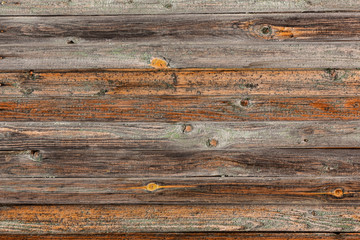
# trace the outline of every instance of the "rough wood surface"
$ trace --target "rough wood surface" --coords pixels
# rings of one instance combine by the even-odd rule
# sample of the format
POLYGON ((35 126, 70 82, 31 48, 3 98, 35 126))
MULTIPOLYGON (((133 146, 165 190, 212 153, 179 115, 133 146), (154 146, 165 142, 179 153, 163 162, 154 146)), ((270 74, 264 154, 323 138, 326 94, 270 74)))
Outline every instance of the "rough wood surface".
POLYGON ((132 232, 192 232, 197 231, 201 232, 218 231, 278 231, 337 232, 360 232, 359 212, 359 207, 348 205, 325 206, 317 205, 308 206, 280 205, 191 205, 184 206, 178 205, 48 205, 19 205, 17 206, 0 206, 0 233, 17 234, 77 234, 81 233, 86 234, 132 232))
POLYGON ((307 43, 277 42, 258 44, 208 44, 204 43, 194 44, 162 44, 158 43, 154 44, 145 43, 141 45, 134 43, 123 43, 115 45, 100 43, 67 44, 64 38, 64 43, 45 46, 41 43, 24 45, 6 45, 1 48, 0 70, 65 69, 133 68, 152 68, 151 63, 153 59, 165 59, 165 64, 172 68, 344 68, 349 69, 360 68, 360 47, 358 43, 354 42, 307 43))
POLYGON ((45 143, 39 152, 29 150, 7 151, 0 151, 0 177, 9 178, 13 177, 66 178, 109 178, 150 177, 154 178, 179 177, 204 177, 208 176, 215 177, 247 176, 252 177, 303 176, 321 176, 325 177, 338 176, 359 176, 360 170, 360 164, 358 160, 360 153, 358 149, 264 149, 260 148, 218 151, 208 150, 202 151, 182 150, 162 151, 140 150, 126 150, 117 145, 112 148, 105 148, 69 149, 47 147, 45 143))
POLYGON ((185 124, 179 123, 117 123, 95 122, 17 122, 0 122, 0 151, 25 150, 68 149, 95 149, 99 148, 108 149, 157 150, 184 150, 188 151, 203 150, 219 150, 223 149, 232 150, 263 147, 272 148, 360 148, 359 121, 335 122, 330 121, 326 122, 312 121, 297 122, 285 121, 277 121, 273 122, 241 122, 237 123, 205 122, 194 122, 185 124), (189 124, 191 128, 186 128, 189 124))
POLYGON ((230 178, 225 177, 217 178, 192 178, 150 179, 144 178, 130 179, 108 178, 104 179, 96 178, 0 178, 0 204, 125 204, 234 204, 299 204, 303 205, 308 204, 342 204, 347 203, 357 205, 360 199, 360 189, 359 178, 354 177, 330 178, 312 176, 307 178, 283 177, 264 178, 258 177, 230 178))
POLYGON ((313 0, 309 1, 305 0, 287 0, 286 2, 279 0, 251 1, 243 0, 228 0, 224 1, 206 0, 194 0, 190 1, 184 0, 162 0, 158 1, 152 0, 138 0, 134 1, 128 0, 116 0, 110 1, 100 0, 73 0, 69 1, 57 0, 9 0, 1 2, 0 15, 90 15, 113 14, 164 14, 187 13, 227 13, 250 12, 284 12, 295 11, 299 12, 310 11, 356 11, 360 6, 359 2, 355 0, 345 0, 341 1, 329 0, 313 0))
POLYGON ((61 45, 82 43, 86 44, 103 42, 104 44, 111 45, 123 43, 135 43, 140 46, 146 43, 163 45, 176 43, 201 44, 234 44, 274 42, 280 41, 295 42, 359 41, 360 13, 326 13, 288 14, 222 14, 212 15, 202 14, 180 15, 152 15, 88 16, 77 17, 73 16, 1 17, 1 44, 24 44, 39 43, 47 45, 61 45))
POLYGON ((358 120, 360 116, 360 97, 317 96, 313 97, 259 96, 194 96, 153 96, 139 97, 125 96, 117 98, 113 98, 103 93, 98 96, 91 97, 52 97, 40 98, 34 97, 0 98, 0 121, 77 121, 142 122, 173 122, 196 121, 230 121, 234 122, 249 121, 304 121, 327 120, 358 120))
POLYGON ((338 1, 330 0, 265 0, 261 1, 231 0, 220 1, 186 0, 4 0, 0 5, 0 239, 220 239, 327 240, 360 238, 360 174, 360 130, 359 126, 360 108, 360 2, 353 0, 338 1))
POLYGON ((0 70, 21 69, 33 70, 40 69, 119 68, 150 68, 154 67, 171 68, 309 68, 359 68, 359 23, 360 15, 356 13, 309 13, 307 14, 229 14, 203 15, 199 14, 181 15, 141 15, 119 16, 88 16, 2 17, 0 28, 0 70))
POLYGON ((150 70, 146 71, 134 70, 83 71, 77 72, 60 71, 56 72, 43 71, 13 72, 0 72, 0 90, 2 94, 0 100, 1 121, 22 121, 29 120, 46 121, 55 120, 128 121, 196 121, 205 120, 228 121, 261 120, 328 120, 332 119, 355 120, 359 119, 359 70, 352 70, 327 69, 325 70, 207 70, 203 71, 189 70, 150 70))
POLYGON ((0 235, 0 240, 36 240, 40 239, 49 240, 58 240, 62 239, 69 240, 85 240, 89 239, 110 240, 141 240, 145 239, 152 240, 196 240, 200 239, 213 240, 247 240, 245 239, 254 240, 336 240, 340 239, 347 240, 359 240, 360 234, 356 233, 268 233, 264 232, 258 233, 230 232, 219 232, 217 233, 134 233, 112 234, 75 235, 20 235, 16 234, 6 235, 0 235))
POLYGON ((254 69, 248 70, 244 69, 238 70, 175 70, 171 69, 153 70, 138 70, 100 70, 88 71, 84 70, 70 71, 34 71, 0 72, 0 91, 2 97, 59 97, 83 97, 106 96, 110 97, 133 96, 137 97, 162 95, 173 96, 195 95, 210 96, 232 96, 236 95, 249 97, 258 95, 295 97, 312 96, 360 96, 360 70, 327 69, 321 70, 284 70, 280 69, 264 70, 254 69))

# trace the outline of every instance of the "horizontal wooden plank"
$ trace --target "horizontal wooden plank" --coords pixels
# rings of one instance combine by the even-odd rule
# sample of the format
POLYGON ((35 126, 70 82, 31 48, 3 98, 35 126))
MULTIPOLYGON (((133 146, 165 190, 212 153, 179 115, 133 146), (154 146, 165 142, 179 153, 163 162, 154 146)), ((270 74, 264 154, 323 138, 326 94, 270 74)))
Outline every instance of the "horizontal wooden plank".
POLYGON ((101 42, 111 45, 118 43, 136 43, 140 45, 145 43, 160 44, 188 43, 193 44, 229 44, 260 43, 278 41, 303 42, 324 41, 360 41, 360 13, 324 13, 290 14, 284 13, 282 14, 219 14, 213 15, 201 14, 179 15, 141 15, 97 16, 54 16, 1 17, 1 46, 6 45, 40 43, 48 45, 60 45, 84 43, 97 43, 101 42))
POLYGON ((360 170, 360 163, 357 158, 360 154, 359 149, 268 149, 256 148, 252 149, 224 150, 215 151, 211 149, 201 151, 183 150, 154 151, 148 150, 131 150, 121 149, 121 145, 110 145, 114 149, 106 148, 67 149, 63 148, 53 148, 44 143, 41 147, 39 152, 29 150, 7 151, 0 151, 0 177, 6 178, 17 177, 36 177, 57 178, 72 177, 87 178, 91 177, 96 178, 153 177, 151 178, 169 177, 244 176, 261 176, 265 177, 288 176, 321 176, 325 177, 338 176, 359 176, 360 170))
POLYGON ((8 45, 0 46, 0 70, 71 69, 128 68, 126 69, 154 68, 151 63, 155 59, 166 60, 162 65, 174 68, 342 68, 347 69, 360 68, 360 45, 355 42, 306 43, 280 42, 272 42, 260 44, 221 44, 217 42, 213 44, 200 43, 174 44, 128 43, 106 44, 106 42, 92 43, 67 44, 64 38, 64 43, 44 46, 43 43, 23 45, 8 45))
POLYGON ((356 233, 268 233, 264 232, 258 233, 230 232, 216 232, 214 233, 133 233, 113 234, 73 235, 20 235, 16 234, 0 235, 0 240, 35 240, 39 239, 50 240, 58 240, 62 239, 69 240, 97 239, 102 240, 129 240, 133 239, 163 240, 193 240, 197 239, 216 240, 242 240, 246 239, 253 240, 294 240, 336 240, 340 239, 347 240, 355 240, 359 238, 360 234, 356 233))
POLYGON ((151 68, 155 67, 186 68, 312 68, 359 68, 359 25, 360 13, 328 13, 306 14, 230 14, 150 15, 110 16, 89 16, 3 17, 0 27, 0 70, 21 69, 33 70, 40 69, 119 68, 151 68))
POLYGON ((131 232, 192 232, 197 231, 201 232, 218 231, 272 231, 341 232, 358 232, 360 228, 359 215, 359 208, 347 205, 326 206, 316 205, 312 206, 280 205, 239 205, 235 206, 227 205, 193 205, 183 206, 175 205, 64 205, 23 205, 13 206, 0 206, 0 232, 15 234, 85 234, 131 232))
POLYGON ((250 97, 259 95, 295 97, 304 96, 359 96, 360 78, 360 70, 327 69, 321 70, 290 70, 284 69, 260 70, 256 69, 248 70, 244 69, 238 70, 176 70, 170 69, 160 70, 136 70, 60 71, 38 71, 0 72, 0 91, 2 97, 48 97, 52 96, 63 97, 82 97, 107 96, 111 97, 130 96, 154 96, 159 95, 178 96, 191 95, 214 96, 232 96, 236 95, 250 97))
POLYGON ((311 176, 307 178, 286 177, 278 178, 253 177, 235 178, 192 178, 150 179, 144 178, 130 179, 108 178, 104 179, 100 178, 0 178, 0 204, 234 204, 302 204, 322 204, 326 203, 337 204, 358 204, 360 199, 360 189, 359 178, 351 177, 336 177, 328 178, 311 176))
POLYGON ((234 123, 208 122, 176 123, 117 123, 95 122, 27 122, 23 123, 9 122, 0 122, 0 150, 4 151, 25 150, 68 149, 95 149, 99 148, 108 149, 153 150, 185 150, 189 151, 202 150, 219 150, 223 149, 232 150, 263 147, 274 148, 359 148, 360 136, 359 121, 337 122, 306 121, 302 122, 280 121, 274 122, 244 122, 234 123))
POLYGON ((230 121, 234 122, 245 121, 304 121, 327 120, 358 120, 360 116, 360 97, 317 96, 313 97, 259 96, 194 96, 146 96, 142 97, 132 96, 126 96, 115 98, 100 93, 100 96, 88 97, 48 97, 44 98, 28 97, 0 98, 0 121, 87 121, 156 122, 213 121, 230 121))
POLYGON ((358 70, 329 70, 263 70, 183 71, 123 71, 119 70, 98 72, 94 71, 76 72, 24 72, 0 73, 2 98, 0 100, 1 121, 51 120, 58 121, 88 120, 111 121, 197 121, 207 120, 228 121, 261 120, 327 120, 331 119, 352 120, 357 120, 359 116, 358 108, 360 101, 358 97, 359 79, 358 70))
POLYGON ((53 0, 7 0, 2 3, 0 14, 3 15, 84 15, 121 14, 164 14, 187 13, 226 13, 249 12, 280 12, 297 11, 301 12, 306 11, 354 11, 360 7, 360 4, 355 0, 345 0, 341 1, 327 0, 317 0, 305 1, 289 0, 285 2, 278 0, 255 1, 237 0, 228 0, 220 2, 216 1, 194 0, 190 1, 182 0, 173 0, 153 1, 143 0, 133 1, 119 0, 107 1, 103 0, 99 1, 95 0, 73 0, 69 1, 53 0))

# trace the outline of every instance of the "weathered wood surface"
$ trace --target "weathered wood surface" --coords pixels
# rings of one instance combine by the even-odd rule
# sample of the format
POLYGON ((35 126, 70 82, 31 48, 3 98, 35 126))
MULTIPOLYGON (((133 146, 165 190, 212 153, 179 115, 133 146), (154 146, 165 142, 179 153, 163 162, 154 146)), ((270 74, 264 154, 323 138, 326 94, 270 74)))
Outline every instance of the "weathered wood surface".
POLYGON ((107 1, 103 0, 99 1, 95 0, 73 0, 69 1, 57 0, 8 0, 1 3, 0 14, 3 15, 98 15, 121 14, 164 14, 187 13, 228 13, 251 12, 285 12, 294 11, 298 12, 311 11, 357 11, 360 6, 359 2, 355 0, 345 0, 341 1, 329 0, 301 0, 290 0, 286 1, 276 0, 257 1, 237 0, 216 1, 214 0, 194 0, 190 1, 182 0, 163 0, 159 1, 151 0, 138 0, 134 1, 130 0, 119 0, 107 1))
POLYGON ((329 69, 325 70, 260 70, 252 71, 248 70, 194 71, 185 70, 181 71, 124 71, 118 70, 97 72, 92 71, 78 72, 0 72, 1 81, 0 90, 2 94, 0 100, 1 121, 24 121, 28 120, 47 121, 53 120, 60 121, 86 120, 111 121, 195 121, 206 120, 229 121, 260 120, 328 120, 332 119, 347 120, 357 120, 359 116, 359 70, 344 70, 329 69))
POLYGON ((360 164, 359 160, 360 150, 356 149, 264 149, 260 148, 218 151, 208 150, 204 151, 180 150, 174 151, 128 150, 112 145, 113 149, 107 148, 67 149, 54 149, 44 144, 39 152, 29 150, 11 151, 0 151, 0 177, 7 178, 17 177, 60 178, 109 178, 150 177, 154 178, 179 177, 217 177, 250 176, 254 177, 301 176, 321 176, 325 177, 348 176, 359 176, 360 170, 360 164))
POLYGON ((131 70, 86 71, 74 72, 63 71, 53 72, 44 71, 36 72, 32 71, 24 72, 1 72, 0 90, 2 94, 0 100, 1 121, 24 121, 28 120, 45 121, 55 120, 60 121, 88 120, 109 121, 200 121, 205 120, 228 121, 261 120, 357 120, 359 116, 359 70, 350 70, 327 69, 323 70, 215 70, 198 71, 194 70, 168 70, 164 71, 152 70, 147 71, 131 70))
POLYGON ((214 96, 232 96, 237 95, 246 97, 257 96, 283 96, 292 97, 315 96, 345 96, 349 97, 360 96, 360 70, 325 69, 321 70, 282 70, 278 69, 264 70, 259 69, 223 70, 179 70, 167 69, 157 70, 140 70, 86 70, 65 71, 34 71, 0 72, 0 89, 1 97, 78 97, 84 97, 105 96, 117 98, 124 96, 132 96, 136 97, 164 95, 171 96, 186 96, 191 95, 214 96))
POLYGON ((145 43, 141 45, 134 43, 124 43, 113 45, 104 42, 85 44, 67 44, 64 38, 64 43, 51 46, 45 46, 41 43, 24 45, 8 45, 0 46, 0 70, 63 69, 133 68, 152 68, 151 63, 153 59, 165 59, 166 65, 172 68, 344 68, 349 69, 360 68, 360 45, 355 42, 339 42, 302 44, 290 42, 283 42, 256 44, 207 44, 203 43, 195 44, 153 44, 145 43))
POLYGON ((212 15, 202 14, 180 15, 151 15, 87 16, 77 17, 73 16, 15 17, 1 17, 1 45, 41 43, 48 46, 55 45, 62 46, 81 43, 86 44, 101 42, 108 45, 117 45, 121 48, 121 43, 135 43, 139 45, 148 44, 166 45, 175 43, 180 44, 186 43, 194 45, 199 44, 234 44, 274 42, 280 41, 295 42, 360 41, 360 13, 326 13, 284 14, 222 14, 212 15))
POLYGON ((62 239, 69 240, 85 240, 89 239, 110 240, 142 240, 146 239, 151 240, 204 240, 202 239, 211 240, 247 240, 245 239, 254 240, 336 240, 340 239, 347 240, 359 240, 360 234, 356 233, 283 233, 268 233, 264 232, 258 233, 232 232, 203 233, 199 232, 200 233, 134 233, 112 234, 103 234, 81 235, 25 235, 27 234, 20 235, 16 234, 0 235, 0 240, 36 240, 40 239, 49 240, 58 240, 62 239))
POLYGON ((321 13, 309 14, 246 14, 225 14, 209 15, 205 14, 177 15, 86 16, 2 17, 0 28, 0 70, 19 69, 42 69, 117 68, 153 68, 152 59, 160 59, 162 67, 179 68, 276 68, 359 68, 359 23, 360 15, 356 13, 321 13))
POLYGON ((358 120, 360 116, 360 97, 317 96, 313 97, 259 96, 194 96, 154 96, 140 97, 126 96, 115 98, 100 93, 99 96, 89 97, 54 97, 40 98, 34 97, 0 98, 0 121, 87 121, 132 122, 136 121, 143 122, 215 121, 230 121, 234 122, 251 121, 304 121, 327 120, 358 120))
POLYGON ((0 232, 0 239, 57 239, 61 237, 68 239, 302 239, 357 239, 360 226, 359 194, 360 190, 360 134, 359 130, 360 104, 360 30, 360 2, 352 0, 339 1, 327 0, 204 1, 164 0, 159 1, 91 0, 5 0, 0 3, 0 232))
POLYGON ((97 178, 0 178, 0 204, 125 204, 230 204, 234 205, 241 204, 299 204, 303 205, 308 204, 359 204, 360 196, 360 189, 359 178, 354 177, 330 178, 312 176, 307 178, 285 177, 277 177, 267 178, 255 177, 233 178, 191 178, 151 179, 143 178, 139 179, 97 178))
POLYGON ((131 232, 192 232, 197 231, 201 232, 218 231, 285 231, 330 232, 358 232, 360 228, 359 216, 360 212, 358 207, 349 205, 324 206, 318 205, 307 206, 281 205, 189 205, 185 206, 177 205, 20 205, 16 206, 0 206, 0 232, 11 234, 80 234, 85 234, 131 232))
POLYGON ((95 149, 99 148, 112 149, 147 150, 184 150, 188 151, 203 150, 219 150, 223 149, 232 150, 251 148, 354 148, 360 148, 359 121, 336 122, 332 121, 321 122, 317 121, 292 122, 288 121, 249 122, 228 123, 214 122, 170 123, 117 123, 93 122, 0 122, 0 151, 56 149, 95 149))

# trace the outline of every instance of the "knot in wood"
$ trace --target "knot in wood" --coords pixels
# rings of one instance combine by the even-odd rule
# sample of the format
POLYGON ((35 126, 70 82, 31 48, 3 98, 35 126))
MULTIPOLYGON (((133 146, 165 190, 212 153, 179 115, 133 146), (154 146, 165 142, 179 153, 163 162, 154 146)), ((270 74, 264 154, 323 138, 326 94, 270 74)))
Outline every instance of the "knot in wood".
POLYGON ((183 132, 186 133, 191 132, 193 129, 192 125, 188 124, 184 124, 186 125, 183 125, 183 132))
POLYGON ((218 141, 215 139, 208 139, 207 144, 208 147, 216 147, 218 145, 218 141))
POLYGON ((150 183, 146 186, 146 190, 151 192, 157 190, 159 187, 160 186, 155 183, 150 183))
POLYGON ((344 195, 344 191, 340 188, 338 188, 333 191, 333 196, 337 198, 342 198, 344 195))

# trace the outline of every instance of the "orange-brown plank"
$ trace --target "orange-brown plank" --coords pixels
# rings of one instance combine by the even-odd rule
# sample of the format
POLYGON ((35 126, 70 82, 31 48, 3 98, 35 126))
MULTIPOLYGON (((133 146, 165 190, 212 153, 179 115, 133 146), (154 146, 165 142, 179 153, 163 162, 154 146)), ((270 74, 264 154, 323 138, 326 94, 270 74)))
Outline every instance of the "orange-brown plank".
POLYGON ((338 232, 360 232, 360 208, 349 205, 337 205, 333 206, 315 205, 310 206, 292 205, 191 205, 184 206, 180 205, 18 205, 0 206, 0 233, 23 234, 83 234, 137 232, 185 232, 234 231, 275 231, 338 232))
POLYGON ((125 203, 130 204, 245 204, 318 204, 326 203, 339 204, 358 204, 360 199, 360 189, 359 178, 353 177, 318 178, 314 176, 308 177, 263 177, 229 178, 225 177, 211 178, 181 178, 164 179, 160 178, 152 179, 142 178, 130 179, 108 178, 11 178, 0 178, 0 204, 121 204, 125 203))
POLYGON ((142 97, 128 96, 114 99, 105 95, 91 98, 52 98, 0 98, 0 121, 134 121, 155 122, 202 121, 257 121, 270 120, 277 121, 281 120, 294 121, 317 120, 358 120, 360 116, 360 97, 324 97, 299 97, 293 98, 273 96, 177 96, 160 96, 142 97))
POLYGON ((233 95, 248 96, 263 95, 296 97, 297 96, 359 96, 360 78, 360 70, 339 70, 333 69, 315 70, 201 70, 144 70, 109 70, 87 71, 35 71, 13 72, 0 72, 0 89, 2 97, 20 97, 25 98, 59 96, 66 97, 77 97, 110 96, 114 97, 127 96, 170 95, 176 96, 187 95, 214 95, 229 96, 233 95))
POLYGON ((19 234, 0 235, 0 240, 36 240, 40 239, 45 240, 85 240, 89 239, 110 240, 142 240, 146 239, 151 240, 224 240, 340 240, 338 239, 347 240, 356 240, 360 238, 360 234, 356 233, 268 233, 264 232, 258 233, 246 233, 240 232, 236 233, 232 232, 228 233, 224 233, 218 232, 220 233, 125 233, 121 234, 81 235, 17 235, 19 234))

